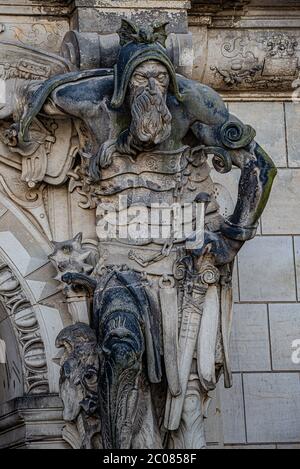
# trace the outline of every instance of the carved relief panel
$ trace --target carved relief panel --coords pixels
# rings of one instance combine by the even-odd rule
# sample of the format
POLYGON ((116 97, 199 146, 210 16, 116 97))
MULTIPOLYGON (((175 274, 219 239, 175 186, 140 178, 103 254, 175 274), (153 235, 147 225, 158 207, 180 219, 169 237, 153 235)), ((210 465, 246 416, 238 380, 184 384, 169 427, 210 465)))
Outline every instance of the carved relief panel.
POLYGON ((237 29, 233 31, 221 29, 209 29, 200 33, 195 29, 195 49, 197 42, 197 35, 206 34, 207 44, 206 56, 197 55, 195 63, 194 78, 201 79, 206 83, 210 83, 217 89, 230 94, 253 91, 267 95, 271 93, 293 93, 293 84, 299 75, 300 57, 299 34, 298 30, 288 30, 276 29, 272 30, 258 29, 237 29))

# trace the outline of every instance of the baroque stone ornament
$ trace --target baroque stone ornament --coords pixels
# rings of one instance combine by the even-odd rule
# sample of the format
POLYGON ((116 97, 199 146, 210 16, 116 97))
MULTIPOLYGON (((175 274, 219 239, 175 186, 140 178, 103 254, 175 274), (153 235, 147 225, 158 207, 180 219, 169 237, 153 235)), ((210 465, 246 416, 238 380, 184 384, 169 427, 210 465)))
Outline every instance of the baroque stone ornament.
POLYGON ((238 37, 233 38, 230 33, 220 48, 220 64, 210 66, 210 70, 214 72, 216 79, 221 78, 226 88, 232 90, 236 88, 240 90, 244 89, 271 90, 286 90, 291 88, 293 81, 296 77, 299 70, 298 41, 296 37, 287 32, 275 32, 269 31, 258 34, 254 34, 249 32, 244 33, 240 33, 238 37))
POLYGON ((273 162, 255 140, 255 130, 229 113, 220 96, 211 88, 178 74, 166 48, 166 23, 138 27, 123 19, 114 68, 75 70, 64 62, 65 70, 54 73, 46 80, 31 80, 18 91, 24 107, 14 114, 14 123, 3 130, 3 141, 11 149, 7 159, 12 163, 11 151, 21 157, 22 177, 32 187, 41 183, 60 184, 68 179, 70 193, 82 196, 81 207, 96 211, 98 244, 96 249, 79 235, 70 240, 54 243, 51 259, 58 271, 58 279, 64 287, 73 324, 62 330, 57 339, 61 369, 60 387, 66 423, 65 437, 75 448, 205 448, 204 420, 212 391, 223 373, 226 388, 232 385, 228 350, 232 312, 232 272, 235 257, 245 242, 255 236, 259 219, 266 205, 276 172, 273 162), (235 166, 241 170, 237 203, 232 214, 225 219, 220 213, 208 160, 211 155, 213 165, 218 172, 227 173, 235 166), (70 138, 76 136, 76 160, 68 145, 58 157, 52 147, 56 141, 56 131, 48 122, 74 123, 70 138), (61 175, 51 176, 51 158, 61 160, 61 175), (27 163, 37 153, 34 165, 27 163))

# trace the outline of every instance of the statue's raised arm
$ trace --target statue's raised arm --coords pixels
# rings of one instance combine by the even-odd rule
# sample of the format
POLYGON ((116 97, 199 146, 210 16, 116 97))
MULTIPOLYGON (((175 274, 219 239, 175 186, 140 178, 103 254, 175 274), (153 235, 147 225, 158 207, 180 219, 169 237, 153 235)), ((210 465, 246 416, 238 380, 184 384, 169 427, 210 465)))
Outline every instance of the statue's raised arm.
POLYGON ((231 261, 244 242, 253 238, 256 233, 259 219, 268 201, 272 186, 277 170, 271 158, 255 140, 256 131, 250 126, 243 124, 237 117, 228 113, 223 104, 219 95, 212 90, 195 83, 194 98, 192 98, 193 92, 189 97, 192 113, 197 120, 192 126, 193 133, 201 143, 211 148, 212 152, 222 148, 222 153, 218 157, 217 170, 225 173, 231 170, 232 164, 241 170, 238 192, 238 197, 234 211, 220 226, 220 232, 222 236, 217 239, 207 232, 206 242, 212 241, 217 253, 216 259, 221 264, 231 261), (217 122, 209 123, 207 118, 203 118, 202 105, 204 95, 206 99, 205 107, 213 112, 217 117, 217 122), (231 244, 232 252, 227 251, 231 244), (226 238, 223 243, 223 235, 226 238), (232 241, 228 244, 228 239, 232 241))

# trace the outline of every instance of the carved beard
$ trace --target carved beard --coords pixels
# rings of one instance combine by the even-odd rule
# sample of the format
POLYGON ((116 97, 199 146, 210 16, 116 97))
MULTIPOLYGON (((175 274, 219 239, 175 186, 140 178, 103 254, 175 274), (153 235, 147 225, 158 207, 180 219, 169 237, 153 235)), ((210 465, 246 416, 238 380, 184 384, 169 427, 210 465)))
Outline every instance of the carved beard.
POLYGON ((162 95, 159 90, 152 90, 144 89, 141 93, 133 97, 132 106, 131 108, 132 120, 130 128, 130 132, 136 142, 139 142, 146 146, 156 145, 166 140, 170 136, 171 130, 171 124, 172 116, 166 104, 166 95, 162 95))

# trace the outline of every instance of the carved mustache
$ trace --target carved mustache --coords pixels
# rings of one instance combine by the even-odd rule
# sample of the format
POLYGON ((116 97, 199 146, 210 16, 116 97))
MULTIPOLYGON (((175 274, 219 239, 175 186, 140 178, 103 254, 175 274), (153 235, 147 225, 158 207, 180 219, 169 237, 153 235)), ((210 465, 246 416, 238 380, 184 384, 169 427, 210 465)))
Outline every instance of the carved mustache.
POLYGON ((152 90, 147 88, 137 94, 133 101, 131 110, 132 114, 131 132, 139 141, 144 142, 157 144, 169 137, 171 130, 171 124, 172 117, 168 108, 164 97, 158 89, 152 90))

